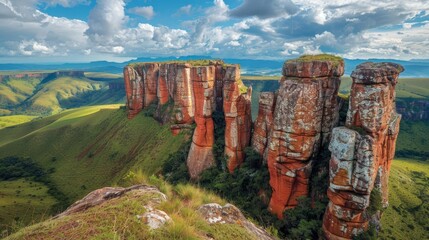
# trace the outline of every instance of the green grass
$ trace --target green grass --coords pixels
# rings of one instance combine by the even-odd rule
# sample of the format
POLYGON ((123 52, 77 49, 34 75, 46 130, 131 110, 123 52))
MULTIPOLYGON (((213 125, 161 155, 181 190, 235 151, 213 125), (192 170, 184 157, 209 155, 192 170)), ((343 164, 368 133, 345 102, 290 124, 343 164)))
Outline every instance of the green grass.
MULTIPOLYGON (((398 99, 405 98, 426 99, 429 98, 429 78, 400 78, 396 87, 396 96, 398 99)), ((350 77, 346 76, 341 78, 340 93, 349 94, 351 89, 352 81, 350 77)))
POLYGON ((3 80, 0 84, 0 107, 5 107, 18 104, 22 102, 26 99, 31 96, 37 85, 41 82, 42 78, 30 78, 27 77, 23 78, 11 78, 3 80))
POLYGON ((20 115, 13 115, 11 116, 0 116, 0 129, 24 123, 30 121, 35 118, 36 118, 36 116, 20 115))
MULTIPOLYGON (((0 115, 20 114, 45 116, 58 113, 65 109, 74 108, 87 105, 95 105, 115 103, 123 103, 125 100, 125 92, 122 90, 109 90, 107 85, 104 81, 118 80, 122 77, 119 75, 104 73, 86 73, 90 76, 94 77, 94 81, 85 77, 80 78, 76 77, 59 77, 42 84, 41 76, 38 78, 25 76, 21 78, 17 78, 13 76, 6 76, 0 83, 0 115)), ((24 75, 29 72, 23 72, 24 75)))
POLYGON ((85 72, 85 77, 89 78, 104 79, 115 79, 122 78, 123 76, 122 74, 102 73, 104 72, 85 72))
POLYGON ((113 184, 118 181, 131 169, 142 168, 146 174, 153 174, 158 172, 170 153, 176 152, 183 143, 185 136, 181 134, 177 136, 172 136, 168 125, 162 126, 152 118, 140 114, 131 120, 127 120, 125 109, 112 109, 113 105, 87 107, 66 111, 56 115, 40 119, 10 128, 0 129, 0 159, 7 156, 16 156, 29 157, 47 171, 51 171, 50 178, 57 188, 68 197, 71 202, 80 198, 92 190, 113 184))
POLYGON ((293 62, 303 62, 320 61, 331 61, 337 64, 338 64, 341 62, 343 62, 343 60, 341 57, 333 55, 327 54, 319 54, 315 55, 303 55, 295 59, 292 59, 287 61, 288 63, 293 62))
POLYGON ((429 222, 427 221, 429 213, 429 162, 417 161, 409 159, 398 159, 393 161, 389 181, 389 206, 383 214, 382 221, 382 231, 379 239, 429 239, 429 222))
POLYGON ((42 112, 46 112, 52 114, 59 113, 62 109, 60 102, 67 99, 72 98, 78 94, 84 92, 96 91, 101 89, 105 86, 98 82, 93 81, 86 79, 75 78, 69 77, 61 77, 56 79, 45 84, 42 89, 38 91, 27 100, 26 101, 26 111, 42 112))
POLYGON ((128 182, 142 183, 143 178, 145 183, 157 186, 161 191, 167 195, 169 199, 154 208, 164 211, 172 218, 172 222, 165 225, 159 229, 150 231, 141 221, 137 219, 136 215, 142 214, 147 211, 144 207, 150 200, 158 196, 154 193, 150 194, 140 194, 137 192, 132 192, 126 193, 122 198, 113 199, 98 206, 93 207, 83 212, 75 214, 58 219, 49 220, 23 229, 6 239, 26 239, 30 238, 41 239, 78 239, 83 236, 92 239, 204 239, 208 237, 215 239, 232 239, 237 240, 246 239, 257 239, 250 234, 239 224, 208 224, 197 211, 202 204, 211 203, 217 203, 224 205, 225 201, 209 192, 202 190, 190 185, 183 185, 173 186, 153 176, 148 178, 141 174, 138 182, 134 181, 128 182))
POLYGON ((397 142, 397 149, 396 147, 397 154, 400 153, 400 154, 409 152, 411 155, 413 152, 422 154, 423 153, 429 156, 429 141, 427 133, 429 132, 429 124, 425 121, 410 121, 402 120, 400 124, 400 131, 397 142))
POLYGON ((173 60, 169 61, 151 62, 144 62, 132 63, 128 65, 133 67, 137 66, 141 66, 148 63, 154 63, 173 64, 175 63, 180 64, 188 64, 192 66, 207 66, 211 65, 216 62, 224 66, 228 66, 233 64, 227 64, 222 61, 223 60, 215 59, 199 59, 195 60, 173 60))
POLYGON ((247 75, 241 75, 242 80, 245 81, 259 81, 272 80, 279 81, 281 78, 281 76, 263 76, 247 75))
POLYGON ((7 181, 0 181, 0 224, 0 230, 8 229, 15 227, 10 223, 14 223, 17 227, 28 224, 38 222, 49 216, 51 207, 56 203, 56 199, 48 194, 48 188, 41 183, 23 179, 17 179, 19 180, 7 181))

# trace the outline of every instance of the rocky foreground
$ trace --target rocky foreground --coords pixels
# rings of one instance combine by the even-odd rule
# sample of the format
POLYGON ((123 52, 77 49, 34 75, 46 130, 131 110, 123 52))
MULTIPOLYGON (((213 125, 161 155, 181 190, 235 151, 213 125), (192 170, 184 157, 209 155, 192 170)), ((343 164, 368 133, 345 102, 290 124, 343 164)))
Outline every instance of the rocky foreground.
POLYGON ((388 190, 387 185, 390 166, 395 150, 395 144, 401 117, 395 110, 395 87, 399 74, 404 70, 400 65, 388 63, 365 63, 358 66, 352 74, 353 82, 345 126, 339 128, 339 99, 337 95, 341 77, 344 72, 344 63, 341 58, 328 55, 316 56, 304 56, 284 63, 279 89, 274 93, 260 93, 258 117, 253 125, 251 121, 250 103, 251 88, 245 89, 240 80, 240 70, 238 65, 227 65, 220 61, 156 63, 144 63, 127 66, 124 70, 124 75, 130 119, 143 109, 152 106, 156 108, 155 116, 163 122, 171 122, 173 134, 179 132, 181 128, 188 128, 191 123, 196 124, 192 142, 187 161, 188 170, 192 179, 197 179, 202 172, 216 163, 213 155, 214 133, 213 113, 217 111, 223 113, 225 124, 225 154, 229 171, 233 172, 245 160, 244 149, 250 145, 263 156, 269 171, 272 194, 268 209, 282 219, 284 210, 297 206, 299 197, 309 196, 309 181, 315 162, 326 161, 326 153, 332 156, 329 163, 330 183, 327 193, 330 202, 325 215, 323 227, 325 236, 329 239, 349 239, 369 228, 370 219, 375 226, 381 217, 380 211, 369 211, 371 192, 381 194, 382 206, 387 207, 388 190))

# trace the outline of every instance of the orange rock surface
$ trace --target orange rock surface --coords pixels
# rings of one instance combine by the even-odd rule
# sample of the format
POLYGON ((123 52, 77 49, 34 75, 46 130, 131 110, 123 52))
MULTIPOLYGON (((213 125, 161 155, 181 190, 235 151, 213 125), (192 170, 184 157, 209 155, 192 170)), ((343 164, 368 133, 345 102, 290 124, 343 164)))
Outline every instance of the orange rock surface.
POLYGON ((259 153, 259 154, 264 155, 268 140, 269 135, 272 128, 273 120, 273 116, 275 104, 275 93, 271 92, 262 92, 259 97, 259 101, 258 114, 254 124, 254 128, 252 138, 252 145, 253 149, 259 153))
POLYGON ((138 73, 133 67, 128 66, 124 68, 124 78, 126 94, 127 98, 128 118, 131 119, 141 111, 143 107, 143 94, 144 96, 143 87, 143 81, 141 77, 138 73))
POLYGON ((270 184, 273 191, 269 206, 270 210, 282 219, 284 210, 296 206, 298 197, 308 195, 308 183, 312 168, 312 162, 317 160, 318 153, 323 144, 329 142, 331 128, 336 125, 338 118, 338 109, 337 96, 340 78, 344 71, 344 65, 343 61, 334 62, 317 60, 308 62, 295 60, 285 62, 283 69, 283 77, 280 82, 280 87, 276 95, 272 127, 269 134, 265 156, 268 165, 270 176, 270 184))
POLYGON ((202 171, 214 165, 215 163, 214 157, 212 149, 214 142, 214 122, 212 118, 212 114, 214 110, 214 90, 215 66, 208 66, 204 67, 192 67, 191 70, 192 87, 194 95, 194 104, 196 128, 195 128, 191 146, 187 160, 187 164, 190 176, 193 179, 198 178, 202 171))
POLYGON ((231 172, 244 161, 244 148, 249 145, 252 125, 250 104, 251 88, 244 94, 240 93, 241 82, 240 77, 240 70, 238 65, 225 65, 221 62, 215 61, 205 66, 194 66, 189 63, 178 62, 168 63, 143 63, 131 65, 124 68, 124 77, 126 89, 129 118, 133 117, 144 108, 156 102, 158 103, 157 112, 163 106, 172 102, 170 121, 175 124, 171 126, 173 135, 177 135, 181 130, 181 126, 188 126, 195 122, 196 126, 187 160, 188 169, 192 179, 198 178, 202 171, 214 165, 215 163, 212 150, 214 142, 214 122, 212 116, 213 111, 225 111, 226 128, 225 133, 225 153, 228 157, 228 166, 231 172))
POLYGON ((223 84, 223 109, 225 117, 226 128, 225 129, 225 154, 227 157, 227 164, 228 168, 231 173, 244 161, 244 150, 250 143, 252 122, 251 117, 251 87, 247 88, 247 93, 243 94, 240 93, 240 86, 239 82, 240 76, 240 69, 238 65, 228 66, 225 69, 223 84))
POLYGON ((371 217, 366 210, 370 204, 370 195, 375 187, 381 194, 383 207, 388 207, 388 180, 391 162, 394 156, 396 139, 399 131, 400 115, 395 112, 395 87, 399 75, 403 70, 402 66, 390 63, 363 63, 356 68, 351 75, 353 82, 345 127, 334 128, 329 148, 332 153, 330 163, 330 183, 328 191, 329 204, 324 216, 323 227, 325 235, 328 239, 349 239, 367 229, 371 218, 374 223, 379 222, 380 212, 371 217))

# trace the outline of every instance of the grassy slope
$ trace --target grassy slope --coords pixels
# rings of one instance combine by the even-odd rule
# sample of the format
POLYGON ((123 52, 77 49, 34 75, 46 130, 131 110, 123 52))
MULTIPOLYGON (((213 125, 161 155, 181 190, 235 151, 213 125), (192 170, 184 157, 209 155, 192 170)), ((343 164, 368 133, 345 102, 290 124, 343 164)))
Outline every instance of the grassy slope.
POLYGON ((429 126, 428 122, 422 121, 401 121, 400 128, 400 133, 398 137, 397 144, 397 151, 408 150, 418 152, 429 153, 429 140, 428 138, 429 126))
POLYGON ((6 80, 0 82, 0 108, 4 108, 9 105, 14 105, 18 104, 22 102, 29 97, 30 97, 36 87, 41 81, 43 79, 37 78, 13 78, 6 81, 6 80))
POLYGON ((119 103, 124 102, 125 94, 124 90, 108 90, 107 84, 103 82, 121 79, 119 75, 100 73, 89 73, 86 75, 94 77, 94 80, 101 80, 99 81, 94 81, 87 78, 61 77, 54 79, 41 85, 41 78, 12 78, 7 80, 3 79, 0 83, 0 115, 20 114, 31 115, 47 115, 57 113, 66 108, 74 108, 87 105, 95 105, 115 103, 119 103))
POLYGON ((429 162, 425 162, 406 159, 394 160, 391 169, 389 181, 389 206, 384 213, 382 219, 383 230, 379 239, 429 239, 429 222, 427 221, 429 213, 429 162))
POLYGON ((88 239, 185 239, 230 239, 239 240, 256 239, 251 235, 239 224, 207 224, 197 212, 198 207, 207 203, 218 203, 222 205, 226 202, 214 195, 206 191, 201 190, 189 185, 179 185, 173 187, 155 178, 151 178, 148 183, 156 185, 163 192, 167 195, 168 200, 155 208, 166 212, 172 218, 172 222, 165 225, 159 229, 151 231, 141 221, 137 219, 136 215, 142 214, 147 210, 143 207, 150 199, 157 196, 140 195, 132 192, 128 193, 123 197, 119 199, 114 199, 101 205, 91 208, 87 211, 62 218, 46 221, 26 228, 21 230, 16 234, 9 237, 8 239, 81 239, 83 235, 88 239))
POLYGON ((33 182, 29 180, 21 179, 11 181, 4 181, 0 182, 0 223, 4 223, 8 225, 5 226, 0 224, 0 230, 5 228, 14 221, 26 224, 42 220, 49 215, 51 206, 56 203, 56 199, 51 196, 47 193, 48 189, 45 185, 37 182, 33 182))
POLYGON ((99 90, 105 86, 101 83, 93 81, 83 78, 60 77, 43 85, 41 89, 25 101, 25 111, 44 112, 49 112, 55 114, 62 110, 61 101, 66 100, 75 96, 80 93, 84 92, 95 91, 99 90))
POLYGON ((0 129, 24 123, 30 121, 35 118, 36 118, 36 116, 20 115, 14 115, 12 116, 0 116, 0 129))
POLYGON ((0 158, 8 156, 29 156, 46 170, 54 171, 50 177, 60 191, 66 194, 71 201, 75 201, 90 191, 103 186, 111 185, 120 179, 133 167, 140 167, 148 174, 153 174, 160 170, 162 164, 167 158, 169 154, 178 150, 184 140, 184 136, 180 135, 173 137, 170 132, 169 125, 161 126, 154 120, 141 114, 131 120, 127 120, 125 110, 117 109, 118 105, 86 107, 67 111, 57 115, 37 120, 14 127, 0 130, 0 158))

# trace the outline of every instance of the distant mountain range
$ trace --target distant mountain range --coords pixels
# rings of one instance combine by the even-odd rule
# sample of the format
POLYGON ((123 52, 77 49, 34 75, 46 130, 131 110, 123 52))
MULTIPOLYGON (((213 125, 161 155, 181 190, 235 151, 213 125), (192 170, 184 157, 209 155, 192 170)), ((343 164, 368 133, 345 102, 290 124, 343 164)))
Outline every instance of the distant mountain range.
MULTIPOLYGON (((130 61, 119 63, 116 62, 100 61, 85 63, 74 63, 52 64, 0 64, 0 70, 16 71, 29 70, 78 70, 98 72, 121 73, 124 66, 133 62, 139 62, 177 60, 210 59, 217 59, 209 56, 186 56, 184 57, 142 57, 130 61)), ((368 61, 377 62, 393 62, 398 63, 404 66, 405 70, 401 75, 401 77, 429 77, 429 60, 412 60, 408 61, 389 59, 370 59, 366 60, 362 59, 345 59, 345 75, 349 75, 358 64, 368 61)), ((235 63, 240 64, 243 72, 243 74, 254 75, 280 75, 284 60, 265 60, 243 59, 236 59, 224 58, 223 60, 228 63, 235 63)))

